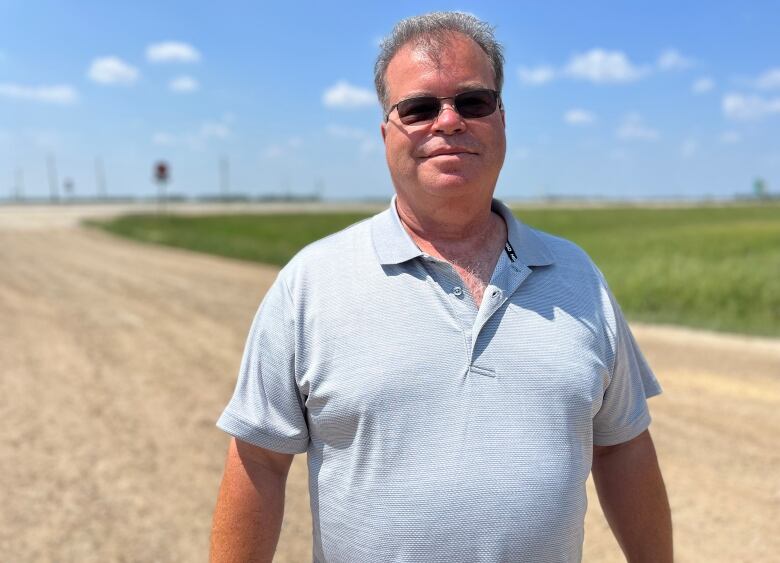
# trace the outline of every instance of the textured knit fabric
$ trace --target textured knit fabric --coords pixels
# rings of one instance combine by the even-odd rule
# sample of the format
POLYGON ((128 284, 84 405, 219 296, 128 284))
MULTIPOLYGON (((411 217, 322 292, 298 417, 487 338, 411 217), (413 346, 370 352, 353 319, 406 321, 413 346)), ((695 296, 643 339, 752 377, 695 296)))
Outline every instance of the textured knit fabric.
POLYGON ((250 331, 234 395, 217 425, 236 438, 282 453, 307 452, 314 538, 313 559, 319 562, 515 562, 580 561, 586 500, 585 483, 591 468, 592 446, 626 442, 645 430, 650 421, 645 398, 661 392, 601 274, 581 249, 569 242, 532 229, 517 221, 498 200, 493 207, 505 220, 515 261, 503 254, 478 309, 452 267, 421 252, 401 226, 395 207, 304 248, 283 270, 261 304, 250 331))

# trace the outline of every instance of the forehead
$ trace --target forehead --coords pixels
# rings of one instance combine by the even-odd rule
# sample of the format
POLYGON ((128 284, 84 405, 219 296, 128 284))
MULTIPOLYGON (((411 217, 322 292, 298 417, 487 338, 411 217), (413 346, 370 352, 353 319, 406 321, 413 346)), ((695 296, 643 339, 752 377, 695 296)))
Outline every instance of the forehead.
POLYGON ((389 98, 393 101, 409 95, 427 94, 436 95, 449 95, 460 90, 477 87, 495 89, 495 79, 493 69, 487 54, 472 39, 460 34, 451 34, 447 36, 425 41, 410 42, 401 47, 389 63, 385 77, 389 98))

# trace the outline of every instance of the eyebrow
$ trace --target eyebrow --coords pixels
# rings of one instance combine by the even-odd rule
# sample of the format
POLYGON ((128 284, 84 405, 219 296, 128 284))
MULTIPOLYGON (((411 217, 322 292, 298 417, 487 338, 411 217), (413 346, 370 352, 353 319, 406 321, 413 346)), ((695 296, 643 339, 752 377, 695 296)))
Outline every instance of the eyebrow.
MULTIPOLYGON (((458 86, 455 91, 455 95, 471 90, 484 89, 492 90, 495 89, 480 82, 466 82, 459 85, 458 86)), ((417 97, 428 97, 426 96, 438 97, 429 90, 416 90, 408 93, 399 99, 399 101, 417 97)))

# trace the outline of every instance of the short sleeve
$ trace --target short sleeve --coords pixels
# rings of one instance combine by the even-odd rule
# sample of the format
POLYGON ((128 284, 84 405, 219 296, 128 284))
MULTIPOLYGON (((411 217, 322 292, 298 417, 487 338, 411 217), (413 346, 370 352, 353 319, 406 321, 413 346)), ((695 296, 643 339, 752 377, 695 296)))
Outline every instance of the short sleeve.
POLYGON ((232 397, 216 424, 219 428, 239 439, 281 453, 301 453, 307 450, 309 437, 304 404, 296 383, 295 372, 295 318, 293 305, 289 290, 281 278, 277 278, 263 300, 253 321, 246 343, 236 386, 232 397))
POLYGON ((615 338, 615 355, 611 377, 603 398, 602 405, 593 420, 593 441, 595 445, 613 445, 629 441, 647 429, 651 420, 646 399, 661 393, 661 387, 643 355, 613 295, 607 290, 614 314, 616 331, 615 338))

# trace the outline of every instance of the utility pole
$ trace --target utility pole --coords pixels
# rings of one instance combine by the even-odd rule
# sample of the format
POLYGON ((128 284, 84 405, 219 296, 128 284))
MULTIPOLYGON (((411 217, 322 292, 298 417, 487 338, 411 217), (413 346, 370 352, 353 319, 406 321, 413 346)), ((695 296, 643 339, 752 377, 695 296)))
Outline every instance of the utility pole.
POLYGON ((48 178, 50 190, 50 200, 53 202, 58 202, 59 198, 58 180, 57 173, 56 162, 53 155, 49 154, 47 157, 47 162, 48 178))
POLYGON ((63 181, 63 188, 66 196, 68 200, 73 201, 75 194, 75 183, 72 178, 66 177, 63 181))

